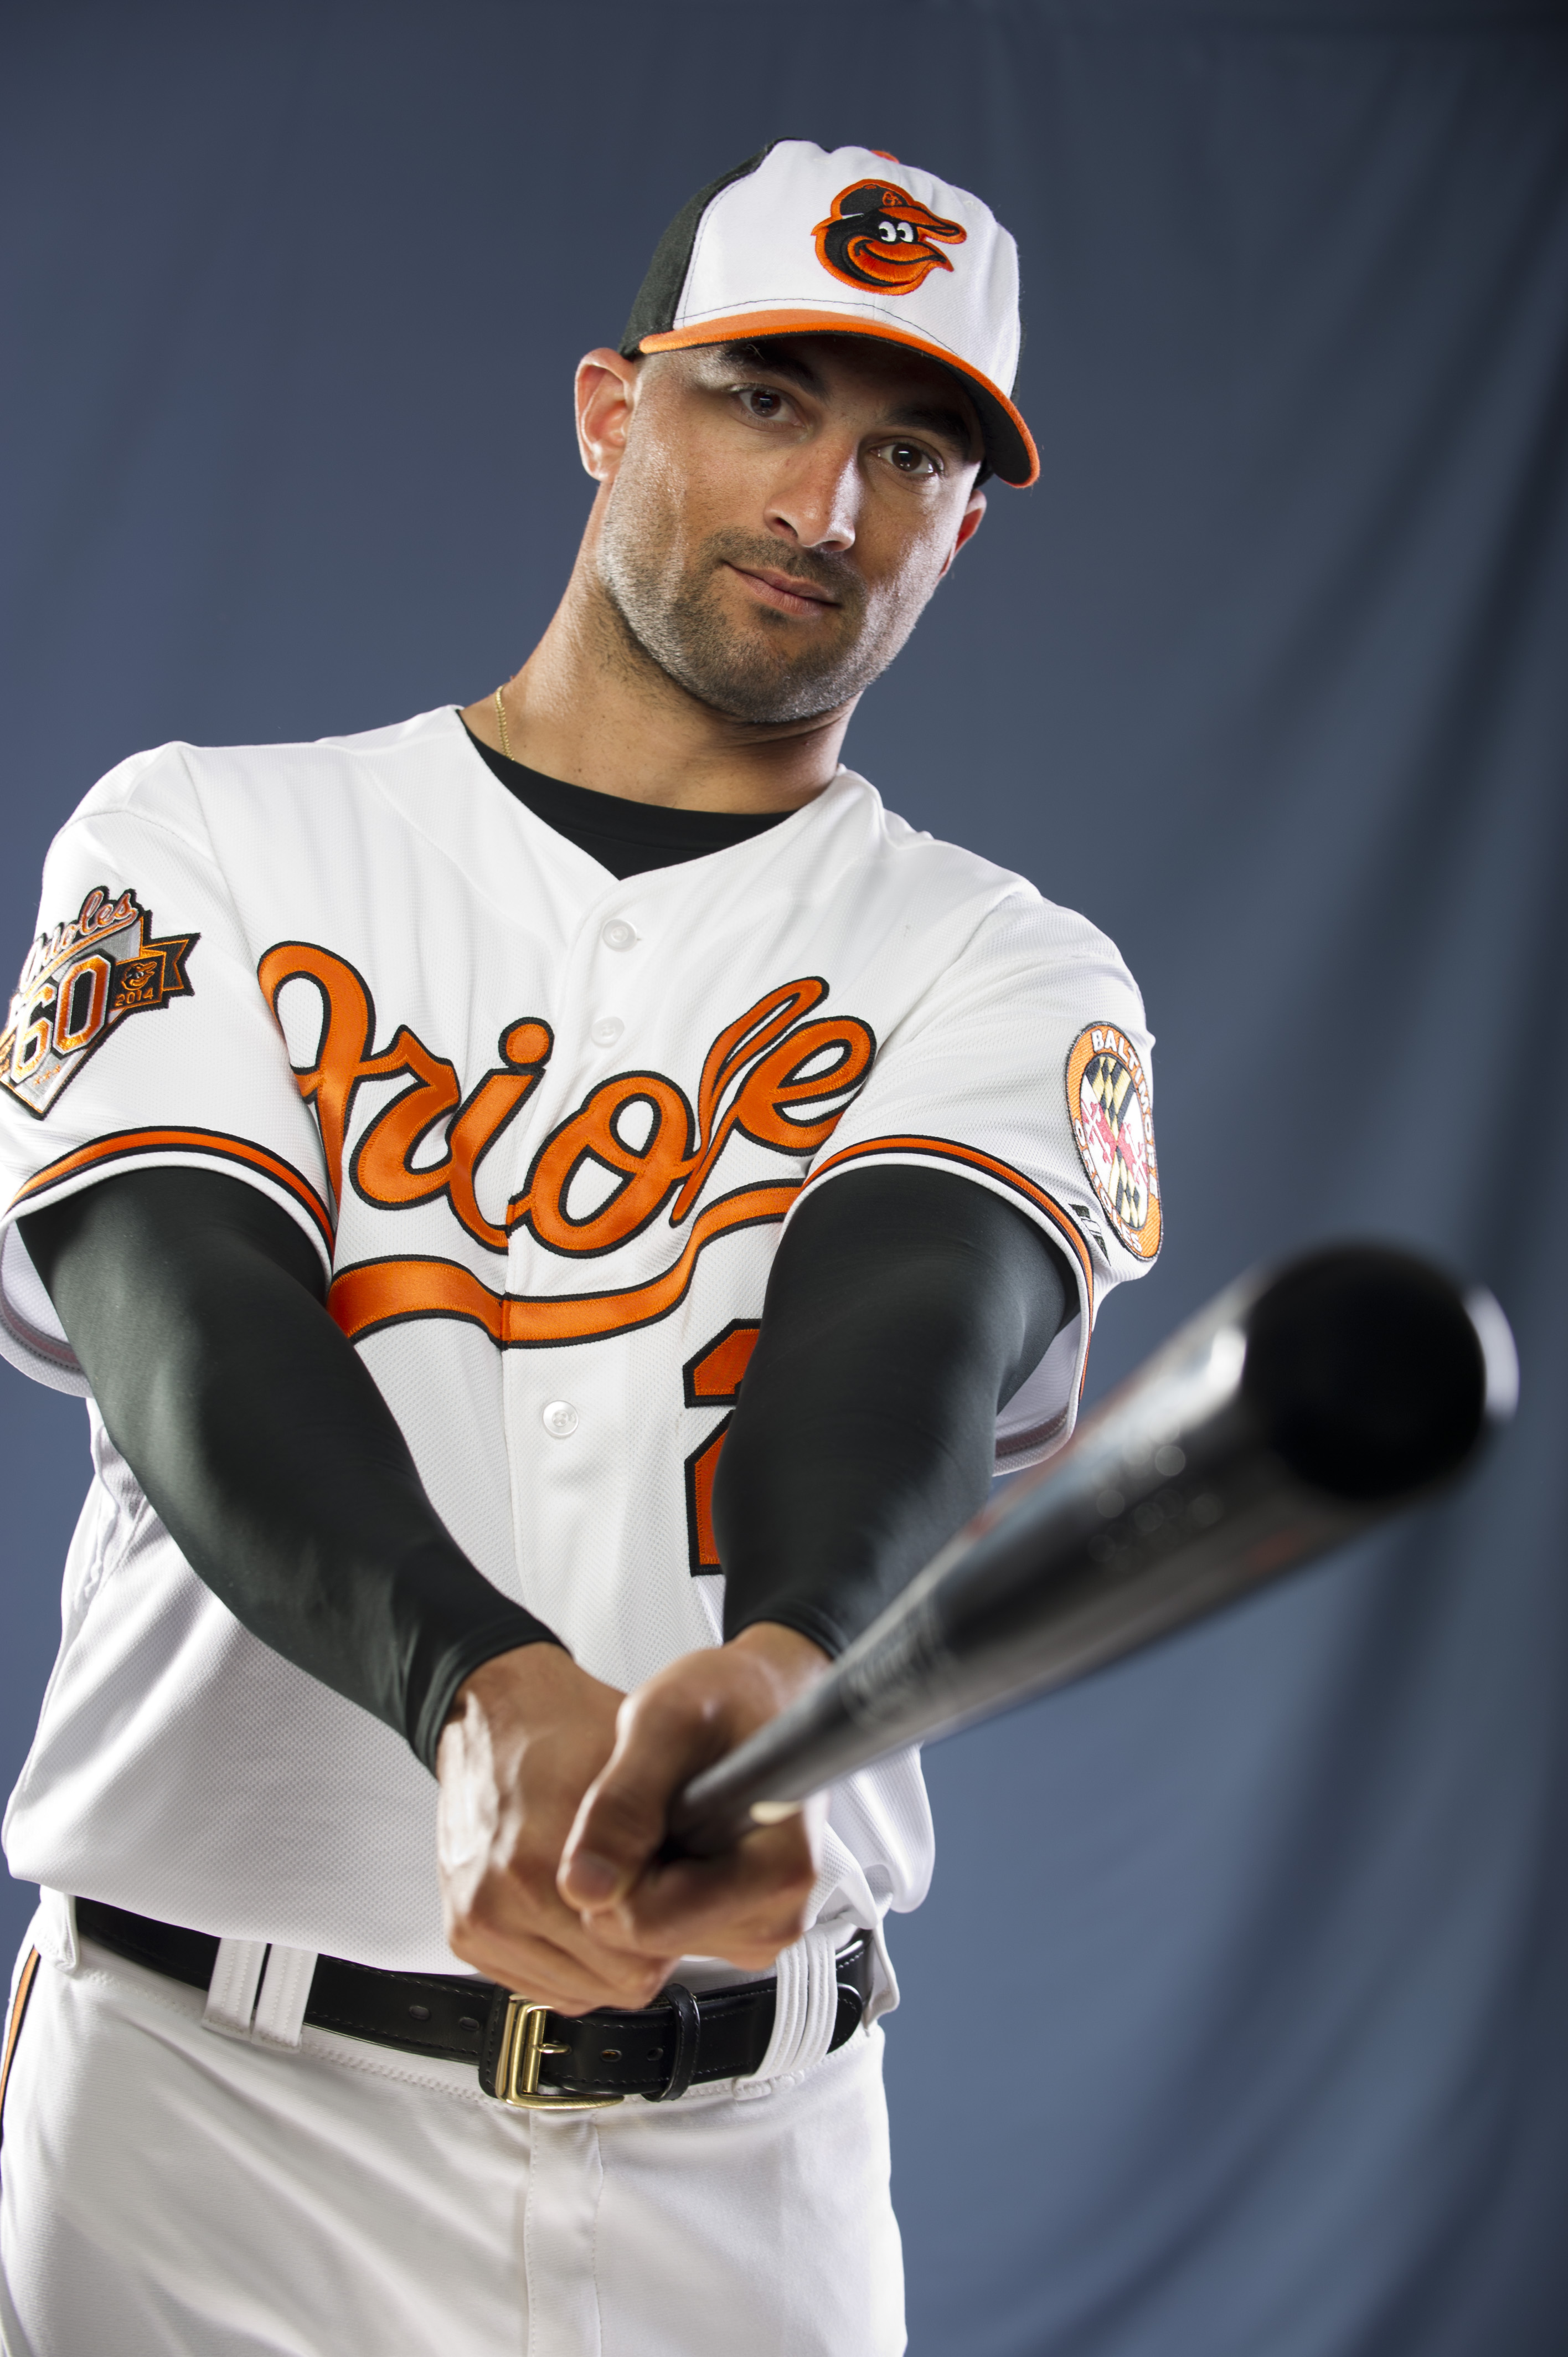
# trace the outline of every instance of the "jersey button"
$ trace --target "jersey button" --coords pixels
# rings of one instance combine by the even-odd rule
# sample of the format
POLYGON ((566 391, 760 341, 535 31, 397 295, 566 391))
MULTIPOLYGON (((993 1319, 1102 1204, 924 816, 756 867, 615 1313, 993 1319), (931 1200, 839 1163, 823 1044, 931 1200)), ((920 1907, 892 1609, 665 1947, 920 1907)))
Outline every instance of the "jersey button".
POLYGON ((612 951, 622 952, 629 949, 638 940, 636 928, 624 918, 612 918, 604 924, 601 932, 601 939, 604 944, 612 951))
POLYGON ((590 1037, 595 1045, 604 1048, 613 1047, 620 1038, 625 1028, 621 1019, 612 1017, 605 1017, 595 1021, 591 1028, 590 1037))
POLYGON ((571 1436, 576 1429, 580 1420, 578 1413, 571 1404, 561 1400, 547 1403, 542 1412, 542 1421, 546 1431, 552 1437, 564 1438, 571 1436))

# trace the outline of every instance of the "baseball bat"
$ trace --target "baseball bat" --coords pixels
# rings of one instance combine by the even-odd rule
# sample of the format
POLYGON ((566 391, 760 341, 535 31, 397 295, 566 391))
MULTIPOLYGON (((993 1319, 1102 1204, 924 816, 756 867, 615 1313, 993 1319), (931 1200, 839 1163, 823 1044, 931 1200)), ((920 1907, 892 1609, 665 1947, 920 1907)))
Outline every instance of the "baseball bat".
POLYGON ((754 1824, 778 1822, 826 1785, 902 1747, 929 1740, 1088 1674, 1303 1566, 1451 1480, 1514 1405, 1518 1372, 1510 1333, 1497 1302, 1402 1251, 1348 1243, 1247 1275, 1224 1291, 1085 1418, 1061 1452, 1012 1484, 959 1533, 807 1694, 685 1787, 671 1813, 670 1850, 700 1856, 720 1851, 754 1824))

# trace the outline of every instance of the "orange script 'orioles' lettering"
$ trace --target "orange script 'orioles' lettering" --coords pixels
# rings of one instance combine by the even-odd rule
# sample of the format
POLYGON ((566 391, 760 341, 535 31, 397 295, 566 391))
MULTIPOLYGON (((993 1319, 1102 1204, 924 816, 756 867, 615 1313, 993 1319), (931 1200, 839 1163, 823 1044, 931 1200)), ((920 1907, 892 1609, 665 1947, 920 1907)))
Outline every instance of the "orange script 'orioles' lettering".
MULTIPOLYGON (((499 1061, 464 1099, 456 1069, 401 1025, 385 1049, 374 1050, 375 1015, 370 990, 351 964, 317 945, 291 942, 267 952, 258 975, 274 1010, 290 981, 311 982, 323 1004, 315 1060, 295 1073, 302 1096, 315 1108, 334 1199, 341 1200, 347 1136, 355 1093, 363 1082, 408 1077, 409 1083, 371 1122, 352 1156, 349 1179, 364 1200, 391 1211, 446 1196, 461 1225, 488 1248, 504 1252, 510 1233, 523 1223, 548 1250, 578 1257, 607 1253, 640 1232, 668 1205, 672 1227, 688 1220, 731 1135, 795 1157, 811 1156, 827 1138, 869 1070, 876 1049, 871 1028, 852 1017, 803 1019, 828 994, 822 978, 805 977, 772 990, 719 1034, 704 1060, 694 1109, 677 1082, 653 1071, 625 1072, 597 1085, 537 1149, 524 1189, 508 1202, 501 1225, 483 1214, 475 1192, 478 1165, 538 1083, 553 1049, 550 1027, 532 1017, 512 1022, 499 1040, 499 1061), (611 1187, 583 1216, 567 1208, 575 1180, 588 1168, 611 1187), (440 1123, 448 1125, 440 1157, 416 1164, 413 1157, 440 1123)), ((786 1200, 776 1184, 756 1191, 770 1198, 766 1217, 780 1217, 786 1200)))

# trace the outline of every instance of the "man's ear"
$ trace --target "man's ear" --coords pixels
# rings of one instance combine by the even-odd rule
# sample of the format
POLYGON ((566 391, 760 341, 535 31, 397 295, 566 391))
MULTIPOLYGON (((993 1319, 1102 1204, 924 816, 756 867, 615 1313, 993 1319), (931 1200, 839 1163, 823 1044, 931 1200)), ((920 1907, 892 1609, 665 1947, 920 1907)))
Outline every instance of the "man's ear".
POLYGON ((585 355, 576 367, 575 389, 577 436, 581 458, 586 473, 602 484, 613 479, 624 449, 636 399, 638 380, 642 365, 640 359, 628 359, 611 348, 598 348, 585 355))
POLYGON ((941 568, 944 576, 957 554, 975 533, 985 513, 988 502, 984 492, 977 487, 971 494, 959 526, 952 549, 941 568))

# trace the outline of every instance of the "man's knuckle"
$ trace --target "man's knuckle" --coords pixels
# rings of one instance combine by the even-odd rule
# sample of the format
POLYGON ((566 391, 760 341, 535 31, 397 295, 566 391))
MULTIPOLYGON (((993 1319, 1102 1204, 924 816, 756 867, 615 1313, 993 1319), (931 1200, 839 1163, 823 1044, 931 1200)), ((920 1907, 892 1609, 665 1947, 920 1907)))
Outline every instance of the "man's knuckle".
POLYGON ((635 1783, 607 1783, 595 1797, 585 1831, 585 1846, 602 1851, 607 1848, 635 1851, 646 1846, 662 1829, 662 1808, 635 1783))

